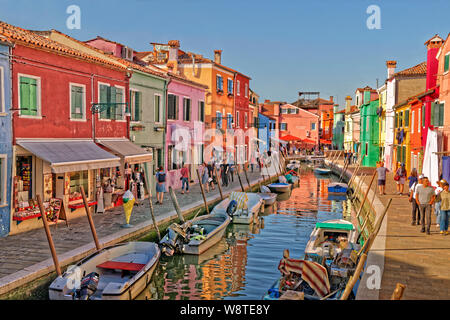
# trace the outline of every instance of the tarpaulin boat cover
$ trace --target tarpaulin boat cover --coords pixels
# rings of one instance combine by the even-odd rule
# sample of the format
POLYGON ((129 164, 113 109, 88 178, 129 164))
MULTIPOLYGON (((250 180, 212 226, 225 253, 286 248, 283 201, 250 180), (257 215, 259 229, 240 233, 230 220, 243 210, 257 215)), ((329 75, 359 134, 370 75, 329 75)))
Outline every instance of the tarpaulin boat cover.
POLYGON ((69 140, 59 141, 45 141, 41 140, 37 141, 21 140, 17 139, 17 144, 32 153, 39 158, 49 163, 53 173, 57 173, 72 172, 120 166, 120 158, 104 150, 98 146, 92 141, 69 140))
POLYGON ((153 161, 153 154, 136 145, 130 141, 125 139, 118 140, 102 139, 98 139, 97 142, 113 152, 125 160, 126 163, 133 164, 140 163, 149 162, 153 161))

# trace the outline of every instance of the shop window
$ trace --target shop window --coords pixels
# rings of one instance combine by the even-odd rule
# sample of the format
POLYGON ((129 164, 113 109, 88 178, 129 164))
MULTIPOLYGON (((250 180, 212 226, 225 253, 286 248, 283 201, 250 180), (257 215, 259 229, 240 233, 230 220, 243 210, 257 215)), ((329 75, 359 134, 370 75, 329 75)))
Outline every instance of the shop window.
POLYGON ((16 166, 16 176, 18 177, 17 186, 18 198, 19 202, 23 201, 27 201, 32 198, 32 160, 32 156, 18 156, 16 166))
POLYGON ((177 120, 178 118, 178 96, 170 94, 168 96, 168 119, 173 120, 177 120))
POLYGON ((70 118, 73 119, 78 119, 83 120, 86 118, 85 115, 85 86, 81 85, 71 84, 70 87, 70 110, 71 114, 70 118))
POLYGON ((7 163, 7 156, 5 155, 1 155, 0 153, 0 205, 2 205, 6 204, 7 179, 6 175, 7 171, 6 167, 7 163))
POLYGON ((70 173, 70 199, 73 199, 81 197, 81 187, 82 185, 84 189, 86 194, 88 194, 89 181, 88 176, 88 171, 81 171, 77 172, 74 172, 70 173))
POLYGON ((19 106, 21 115, 35 116, 39 116, 40 100, 40 79, 36 77, 20 76, 19 79, 19 106))
POLYGON ((183 120, 186 121, 190 121, 191 117, 191 99, 187 98, 183 98, 183 120))

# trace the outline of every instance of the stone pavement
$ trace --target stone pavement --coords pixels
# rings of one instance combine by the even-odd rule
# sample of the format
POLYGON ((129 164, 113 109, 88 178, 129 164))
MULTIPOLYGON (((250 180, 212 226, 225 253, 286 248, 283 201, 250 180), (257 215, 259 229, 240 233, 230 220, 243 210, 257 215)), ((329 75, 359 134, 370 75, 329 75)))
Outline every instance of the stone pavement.
MULTIPOLYGON (((54 270, 52 259, 44 229, 38 229, 0 239, 0 294, 5 293, 13 288, 26 283, 37 277, 45 275, 54 270)), ((130 221, 134 228, 126 229, 121 227, 125 222, 123 207, 118 207, 101 214, 93 214, 93 218, 99 240, 102 245, 116 243, 142 234, 153 227, 148 198, 134 207, 130 221)), ((68 228, 64 222, 50 227, 60 264, 72 263, 95 251, 91 231, 86 216, 70 220, 68 228)), ((183 212, 193 208, 203 206, 203 200, 199 184, 193 184, 189 193, 181 194, 180 190, 175 191, 180 206, 183 212)), ((177 217, 168 192, 164 196, 163 205, 156 205, 156 196, 152 197, 154 211, 158 225, 177 217)), ((206 194, 208 205, 220 199, 219 188, 215 185, 215 190, 206 194)), ((234 183, 226 187, 222 187, 224 195, 228 194, 232 191, 241 190, 237 177, 234 175, 234 183)), ((257 168, 254 173, 249 172, 250 185, 254 185, 262 178, 257 168)), ((249 187, 242 171, 241 178, 244 188, 249 187)))
MULTIPOLYGON (((384 237, 385 243, 384 252, 384 268, 379 295, 379 299, 390 299, 397 283, 407 285, 402 299, 420 300, 418 299, 446 300, 450 299, 450 236, 443 236, 439 234, 439 229, 436 225, 436 215, 432 214, 431 236, 420 232, 421 226, 411 226, 411 206, 407 195, 397 195, 396 185, 391 171, 387 174, 386 187, 386 195, 376 195, 385 207, 391 197, 393 199, 389 210, 385 219, 387 223, 385 232, 380 231, 378 237, 384 237)), ((364 168, 365 177, 364 182, 368 186, 374 168, 364 168)), ((371 189, 376 190, 376 177, 371 189)), ((408 189, 408 180, 405 184, 404 193, 408 189)), ((378 248, 374 249, 380 252, 384 251, 378 248)), ((347 171, 353 172, 353 167, 347 171)))

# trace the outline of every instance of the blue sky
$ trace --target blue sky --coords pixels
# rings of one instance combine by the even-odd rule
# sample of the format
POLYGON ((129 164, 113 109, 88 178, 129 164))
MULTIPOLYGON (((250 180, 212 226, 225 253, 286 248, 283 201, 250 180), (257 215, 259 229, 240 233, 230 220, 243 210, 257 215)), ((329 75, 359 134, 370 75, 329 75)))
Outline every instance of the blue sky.
POLYGON ((212 59, 214 49, 222 49, 222 63, 252 77, 251 86, 263 99, 280 100, 291 102, 297 99, 299 91, 320 91, 323 98, 334 96, 342 107, 346 95, 353 96, 356 88, 368 85, 375 88, 377 79, 382 83, 386 77, 385 60, 398 60, 398 71, 426 60, 426 49, 423 43, 437 33, 445 39, 450 30, 450 0, 362 0, 256 1, 174 0, 170 1, 140 0, 117 1, 91 0, 52 0, 0 0, 0 20, 25 28, 39 30, 56 29, 80 40, 87 40, 99 35, 126 44, 139 52, 151 49, 150 42, 165 42, 176 39, 180 40, 182 49, 202 54, 212 59), (69 30, 66 26, 66 8, 73 3, 81 8, 81 30, 69 30), (369 30, 365 24, 370 15, 365 12, 370 5, 378 5, 381 10, 381 30, 369 30))

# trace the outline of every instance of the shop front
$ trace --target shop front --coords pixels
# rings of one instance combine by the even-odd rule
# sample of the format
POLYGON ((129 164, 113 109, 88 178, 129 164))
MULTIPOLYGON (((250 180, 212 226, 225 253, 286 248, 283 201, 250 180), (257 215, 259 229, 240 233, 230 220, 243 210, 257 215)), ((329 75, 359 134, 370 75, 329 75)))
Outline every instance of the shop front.
MULTIPOLYGON (((102 169, 100 175, 102 190, 100 197, 104 199, 104 210, 122 204, 122 196, 125 191, 130 190, 137 201, 142 200, 148 195, 148 191, 145 186, 145 176, 144 167, 145 163, 149 163, 148 168, 153 167, 153 153, 136 145, 127 139, 96 139, 97 144, 109 152, 120 158, 120 166, 114 169, 102 169)), ((149 187, 151 187, 149 181, 149 187)))
POLYGON ((13 183, 13 206, 11 222, 11 234, 22 232, 32 229, 42 227, 41 216, 36 199, 37 194, 42 198, 47 215, 47 220, 55 223, 59 220, 68 220, 84 214, 84 206, 81 193, 81 187, 84 187, 89 206, 93 207, 98 205, 97 201, 100 184, 100 175, 103 170, 115 171, 120 165, 120 158, 100 148, 91 140, 25 140, 17 139, 15 149, 15 163, 13 183))

